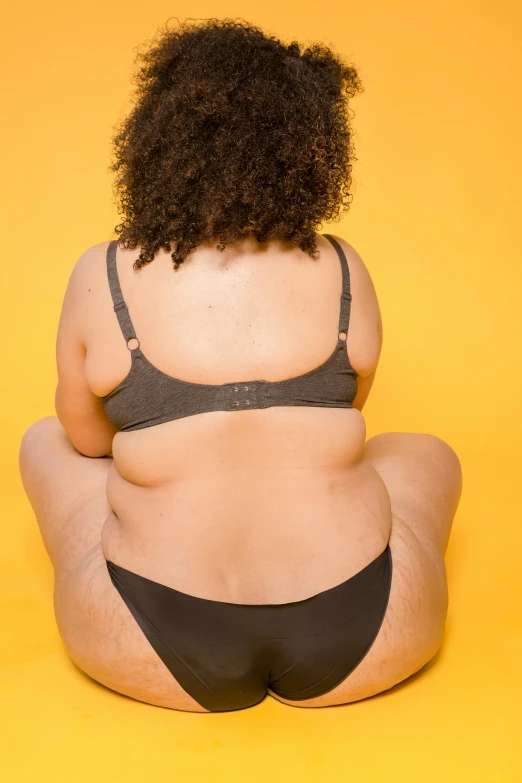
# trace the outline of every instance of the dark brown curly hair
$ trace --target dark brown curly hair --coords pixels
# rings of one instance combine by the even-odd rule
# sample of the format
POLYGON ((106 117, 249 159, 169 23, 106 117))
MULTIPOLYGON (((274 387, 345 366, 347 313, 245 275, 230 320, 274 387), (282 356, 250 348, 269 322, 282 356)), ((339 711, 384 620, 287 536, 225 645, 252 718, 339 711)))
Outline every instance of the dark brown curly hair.
POLYGON ((261 243, 274 238, 289 240, 316 258, 315 233, 324 221, 332 221, 349 208, 353 153, 352 134, 349 125, 348 99, 363 91, 356 67, 344 62, 324 45, 316 43, 305 48, 295 41, 287 45, 244 20, 209 19, 198 25, 193 19, 179 24, 179 29, 161 29, 147 49, 136 54, 141 66, 131 81, 136 85, 134 108, 118 126, 112 140, 114 159, 109 170, 116 173, 115 190, 123 222, 115 228, 121 247, 133 249, 142 244, 135 270, 150 262, 160 248, 170 252, 172 242, 177 245, 172 255, 175 270, 201 241, 218 241, 218 250, 251 234, 261 243))

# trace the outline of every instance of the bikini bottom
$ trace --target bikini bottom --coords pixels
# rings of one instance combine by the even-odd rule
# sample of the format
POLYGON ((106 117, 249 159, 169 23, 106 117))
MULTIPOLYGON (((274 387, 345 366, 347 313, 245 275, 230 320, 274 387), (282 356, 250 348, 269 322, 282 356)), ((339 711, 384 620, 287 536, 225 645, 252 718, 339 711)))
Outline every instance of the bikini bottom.
POLYGON ((111 580, 152 647, 183 689, 204 709, 215 712, 241 709, 252 706, 263 700, 269 689, 286 700, 303 701, 320 696, 335 688, 355 669, 369 651, 383 622, 389 599, 392 575, 392 559, 389 543, 385 550, 360 571, 342 583, 305 599, 281 604, 239 604, 195 597, 146 578, 107 560, 107 567, 111 580))

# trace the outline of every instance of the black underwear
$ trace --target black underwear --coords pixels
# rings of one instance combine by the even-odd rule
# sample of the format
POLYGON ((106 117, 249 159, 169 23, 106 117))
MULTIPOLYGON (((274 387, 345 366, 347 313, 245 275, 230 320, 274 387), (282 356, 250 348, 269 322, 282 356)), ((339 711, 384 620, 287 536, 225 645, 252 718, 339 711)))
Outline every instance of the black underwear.
POLYGON ((184 690, 202 707, 210 711, 242 710, 260 702, 270 690, 286 700, 302 701, 323 695, 337 686, 355 669, 369 651, 383 622, 390 595, 392 572, 391 551, 389 545, 378 557, 345 582, 303 600, 280 604, 239 604, 206 599, 189 595, 143 577, 107 561, 110 578, 152 647, 184 690))

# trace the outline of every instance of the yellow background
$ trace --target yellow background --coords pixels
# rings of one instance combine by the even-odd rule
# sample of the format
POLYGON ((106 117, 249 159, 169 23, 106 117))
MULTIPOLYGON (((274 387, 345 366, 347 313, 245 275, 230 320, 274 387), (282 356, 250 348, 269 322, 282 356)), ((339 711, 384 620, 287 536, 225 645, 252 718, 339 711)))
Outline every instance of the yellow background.
POLYGON ((522 278, 520 109, 522 8, 518 0, 430 0, 422 2, 273 2, 143 2, 39 3, 13 4, 2 29, 3 121, 1 126, 3 165, 1 318, 2 492, 0 687, 0 765, 7 781, 126 781, 337 781, 341 780, 500 783, 522 780, 522 765, 514 744, 521 726, 521 596, 522 526, 520 513, 522 278), (111 192, 109 141, 114 124, 128 109, 135 48, 170 18, 242 17, 289 41, 323 41, 358 65, 366 90, 353 101, 356 154, 352 208, 341 223, 322 227, 345 237, 365 259, 377 289, 384 321, 383 356, 365 412, 369 436, 385 430, 431 432, 447 440, 461 455, 465 485, 448 552, 450 603, 445 646, 423 672, 389 692, 357 704, 321 709, 290 708, 269 698, 250 710, 204 715, 171 711, 132 701, 94 683, 69 662, 57 634, 52 609, 52 572, 18 476, 17 451, 22 432, 36 419, 52 413, 55 382, 54 341, 61 303, 71 267, 87 247, 111 238, 119 219, 111 192))

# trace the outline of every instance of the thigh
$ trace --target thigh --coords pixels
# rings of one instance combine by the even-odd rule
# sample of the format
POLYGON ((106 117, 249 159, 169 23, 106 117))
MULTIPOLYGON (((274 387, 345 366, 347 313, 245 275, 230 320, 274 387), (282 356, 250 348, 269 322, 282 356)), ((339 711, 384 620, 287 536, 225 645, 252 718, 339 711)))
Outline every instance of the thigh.
POLYGON ((53 600, 58 630, 69 656, 86 673, 100 683, 124 695, 155 705, 190 711, 207 712, 183 690, 152 648, 110 580, 101 544, 101 534, 104 523, 113 512, 108 503, 106 493, 107 472, 112 462, 112 458, 91 458, 83 456, 75 449, 57 418, 49 417, 32 424, 22 439, 19 462, 22 481, 38 522, 44 543, 54 568, 55 579, 53 600))
POLYGON ((389 493, 392 516, 390 544, 393 564, 391 589, 386 614, 376 639, 368 652, 353 672, 332 691, 314 699, 292 702, 271 694, 280 701, 293 706, 318 707, 345 703, 369 697, 392 687, 421 669, 441 647, 448 605, 447 579, 444 558, 454 516, 459 502, 462 485, 461 467, 457 456, 449 445, 435 436, 413 433, 383 433, 366 442, 364 458, 369 460, 382 479, 389 493))
POLYGON ((112 511, 107 501, 106 490, 107 473, 112 462, 111 457, 91 458, 83 455, 74 447, 56 416, 50 416, 36 422, 25 432, 20 446, 19 463, 21 478, 27 496, 35 514, 42 538, 56 575, 61 575, 75 566, 77 561, 100 540, 103 524, 112 511))
POLYGON ((454 518, 462 493, 462 471, 460 461, 454 449, 442 439, 429 434, 391 432, 381 434, 369 439, 365 445, 365 458, 369 460, 386 485, 394 514, 405 522, 425 550, 437 560, 441 560, 446 551, 454 518))

